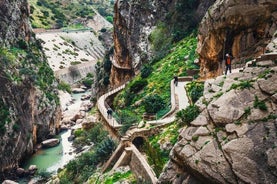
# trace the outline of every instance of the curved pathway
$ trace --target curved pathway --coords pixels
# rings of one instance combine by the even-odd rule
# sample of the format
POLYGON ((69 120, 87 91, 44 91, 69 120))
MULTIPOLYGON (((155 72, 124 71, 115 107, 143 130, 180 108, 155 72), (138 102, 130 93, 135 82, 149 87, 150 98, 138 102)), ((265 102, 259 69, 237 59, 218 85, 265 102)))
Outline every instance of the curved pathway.
MULTIPOLYGON (((160 129, 161 127, 165 126, 170 123, 174 122, 175 118, 175 113, 179 110, 186 108, 190 104, 186 94, 185 85, 193 79, 187 77, 183 78, 179 78, 180 82, 179 81, 178 86, 174 86, 173 79, 171 82, 171 109, 162 119, 154 121, 148 121, 149 124, 156 125, 153 129, 138 128, 134 128, 128 131, 127 131, 126 135, 122 137, 119 145, 110 158, 103 167, 102 172, 106 171, 109 167, 113 166, 113 170, 122 165, 130 165, 133 172, 139 175, 139 177, 143 174, 143 178, 153 183, 157 183, 157 178, 155 173, 145 158, 137 149, 132 142, 135 137, 140 136, 144 137, 151 134, 155 134, 156 130, 160 129), (137 167, 131 167, 135 165, 137 167)), ((125 88, 125 84, 101 96, 97 102, 98 107, 103 117, 104 117, 111 127, 116 128, 121 126, 117 123, 115 119, 107 119, 107 109, 109 108, 105 101, 107 97, 125 88)))
MULTIPOLYGON (((173 81, 172 79, 171 84, 171 109, 163 118, 159 120, 149 121, 146 123, 153 124, 151 125, 156 124, 170 123, 174 121, 175 119, 175 112, 179 110, 185 109, 189 104, 188 97, 187 99, 186 91, 184 87, 191 79, 187 79, 187 77, 185 81, 182 81, 182 77, 180 77, 180 82, 178 82, 178 86, 174 86, 173 81)), ((111 127, 116 128, 120 127, 121 125, 114 117, 110 118, 108 118, 107 111, 109 107, 107 103, 105 102, 108 97, 116 93, 125 88, 126 84, 124 84, 106 93, 99 98, 97 102, 97 106, 102 115, 109 124, 111 127)))

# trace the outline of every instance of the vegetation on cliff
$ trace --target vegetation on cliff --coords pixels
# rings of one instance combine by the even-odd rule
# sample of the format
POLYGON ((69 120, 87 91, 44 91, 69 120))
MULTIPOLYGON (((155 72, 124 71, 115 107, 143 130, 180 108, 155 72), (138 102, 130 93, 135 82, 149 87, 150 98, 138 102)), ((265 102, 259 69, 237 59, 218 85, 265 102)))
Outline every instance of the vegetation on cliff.
POLYGON ((124 111, 129 111, 142 119, 142 114, 146 112, 150 113, 157 113, 158 118, 168 112, 170 108, 170 82, 173 78, 174 75, 182 76, 186 76, 186 70, 198 68, 194 63, 196 56, 195 52, 196 44, 196 39, 194 33, 181 41, 173 47, 168 55, 162 59, 158 61, 153 61, 148 65, 144 65, 140 75, 136 76, 127 86, 125 89, 116 96, 114 102, 113 101, 114 109, 120 113, 124 108, 124 111), (147 111, 149 102, 155 107, 151 109, 151 112, 148 109, 147 111))
POLYGON ((41 46, 39 41, 32 43, 28 43, 22 40, 19 40, 16 46, 8 47, 4 47, 0 48, 1 66, 2 68, 6 68, 5 73, 6 79, 7 79, 14 84, 19 85, 23 85, 27 81, 32 83, 39 87, 40 91, 41 89, 50 102, 54 100, 59 105, 59 100, 57 96, 53 91, 52 86, 55 81, 54 73, 53 72, 47 63, 45 56, 41 52, 41 46), (41 59, 44 60, 41 63, 41 59))

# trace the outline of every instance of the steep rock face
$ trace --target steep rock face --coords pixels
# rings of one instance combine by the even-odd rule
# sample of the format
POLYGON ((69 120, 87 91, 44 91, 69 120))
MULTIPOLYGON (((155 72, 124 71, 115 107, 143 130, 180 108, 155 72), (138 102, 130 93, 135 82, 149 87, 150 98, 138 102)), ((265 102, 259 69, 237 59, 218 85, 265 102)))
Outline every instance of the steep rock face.
MULTIPOLYGON (((182 8, 183 6, 188 8, 187 2, 179 0, 145 0, 141 1, 133 0, 129 1, 123 0, 117 0, 115 4, 114 11, 114 52, 113 63, 110 80, 112 85, 117 85, 129 79, 139 71, 141 65, 150 60, 153 56, 153 51, 149 40, 149 36, 159 22, 168 23, 164 20, 171 21, 171 17, 178 16, 185 14, 187 10, 182 8), (176 15, 176 9, 179 8, 178 15, 176 15)), ((215 1, 213 0, 203 1, 205 0, 200 0, 196 2, 195 9, 192 10, 193 12, 189 19, 195 19, 195 25, 199 22, 204 15, 209 6, 215 1)), ((181 21, 177 24, 186 25, 186 22, 181 21)), ((183 26, 185 30, 188 26, 183 26)))
POLYGON ((277 85, 275 81, 277 80, 277 38, 273 43, 274 52, 269 54, 263 55, 258 59, 255 62, 258 67, 246 67, 243 72, 230 74, 226 77, 220 76, 214 79, 207 80, 205 83, 204 96, 197 101, 196 105, 200 108, 201 112, 199 116, 180 132, 179 141, 174 146, 171 152, 171 159, 167 166, 164 170, 159 179, 160 183, 188 183, 274 183, 277 178, 277 166, 276 159, 277 151, 276 147, 277 141, 277 103, 276 99, 277 93, 277 85))
POLYGON ((223 59, 223 54, 230 53, 237 59, 254 57, 263 53, 266 46, 272 37, 277 28, 276 22, 277 20, 277 2, 274 0, 255 0, 237 1, 231 0, 225 1, 217 0, 215 4, 208 10, 200 25, 198 38, 199 40, 197 53, 199 52, 201 68, 201 76, 204 78, 214 77, 219 75, 221 71, 219 65, 219 64, 223 59))
POLYGON ((27 155, 33 154, 34 144, 43 140, 51 134, 55 134, 59 127, 59 121, 61 117, 61 113, 57 96, 54 76, 52 71, 47 64, 45 56, 41 51, 40 42, 34 39, 28 20, 29 13, 27 0, 19 1, 20 0, 12 1, 0 0, 0 21, 1 25, 0 30, 0 81, 1 85, 0 92, 0 119, 0 167, 2 172, 18 167, 19 162, 27 155))

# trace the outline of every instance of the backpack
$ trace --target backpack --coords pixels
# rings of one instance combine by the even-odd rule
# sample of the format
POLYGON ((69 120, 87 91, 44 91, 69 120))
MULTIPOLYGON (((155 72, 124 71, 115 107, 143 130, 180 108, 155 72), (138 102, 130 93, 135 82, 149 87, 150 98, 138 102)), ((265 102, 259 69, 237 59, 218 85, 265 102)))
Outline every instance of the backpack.
POLYGON ((231 58, 229 57, 227 57, 226 64, 230 65, 231 63, 231 58))

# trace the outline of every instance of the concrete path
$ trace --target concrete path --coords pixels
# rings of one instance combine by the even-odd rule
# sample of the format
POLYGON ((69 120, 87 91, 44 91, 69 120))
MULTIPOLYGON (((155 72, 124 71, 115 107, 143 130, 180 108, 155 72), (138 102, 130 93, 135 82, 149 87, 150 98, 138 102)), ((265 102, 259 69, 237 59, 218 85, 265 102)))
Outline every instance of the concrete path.
POLYGON ((125 88, 125 84, 122 84, 124 85, 117 87, 119 88, 113 89, 114 90, 107 92, 109 93, 106 93, 99 98, 97 102, 97 106, 102 115, 109 124, 112 127, 117 128, 122 126, 122 125, 118 123, 114 117, 108 118, 108 116, 107 111, 109 107, 107 103, 105 102, 106 98, 115 93, 125 88))
POLYGON ((185 85, 190 82, 178 82, 178 86, 176 87, 175 85, 175 93, 178 97, 178 102, 179 106, 177 107, 179 107, 178 110, 180 110, 185 109, 188 105, 189 107, 189 101, 186 93, 185 86, 185 85))
MULTIPOLYGON (((173 83, 173 79, 171 82, 171 99, 171 106, 174 107, 170 110, 172 111, 178 111, 184 109, 188 106, 189 106, 189 101, 186 93, 185 86, 188 82, 189 81, 182 81, 178 82, 178 86, 174 86, 173 83), (178 108, 176 108, 177 103, 178 104, 178 108), (177 95, 177 99, 175 98, 177 95)), ((107 97, 125 88, 125 84, 103 95, 98 99, 97 104, 98 108, 100 111, 102 115, 109 124, 112 127, 116 128, 121 126, 122 125, 118 123, 115 118, 108 118, 107 113, 108 106, 105 101, 107 97)), ((158 124, 172 123, 175 119, 175 113, 171 113, 170 115, 165 118, 160 119, 158 120, 148 121, 146 122, 153 125, 158 124)))

